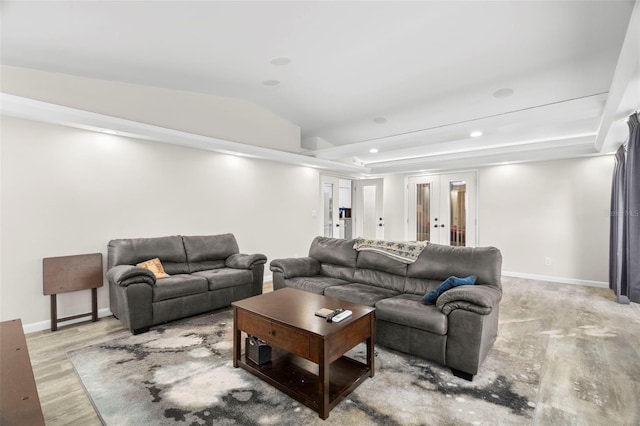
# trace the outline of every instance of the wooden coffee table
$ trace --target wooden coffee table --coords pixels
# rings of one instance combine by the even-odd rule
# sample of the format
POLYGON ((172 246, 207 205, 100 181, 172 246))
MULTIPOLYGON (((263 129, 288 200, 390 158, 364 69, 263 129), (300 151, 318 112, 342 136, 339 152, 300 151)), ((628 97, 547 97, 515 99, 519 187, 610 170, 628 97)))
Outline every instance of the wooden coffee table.
POLYGON ((233 367, 241 367, 317 412, 323 420, 329 416, 329 411, 367 378, 374 376, 374 308, 290 288, 285 288, 232 303, 234 316, 233 367), (272 361, 261 365, 255 364, 241 353, 241 332, 263 339, 272 346, 272 361), (340 307, 353 311, 353 316, 339 323, 329 323, 323 318, 315 316, 314 312, 322 308, 336 309, 340 307), (366 341, 366 364, 343 355, 362 341, 366 341))

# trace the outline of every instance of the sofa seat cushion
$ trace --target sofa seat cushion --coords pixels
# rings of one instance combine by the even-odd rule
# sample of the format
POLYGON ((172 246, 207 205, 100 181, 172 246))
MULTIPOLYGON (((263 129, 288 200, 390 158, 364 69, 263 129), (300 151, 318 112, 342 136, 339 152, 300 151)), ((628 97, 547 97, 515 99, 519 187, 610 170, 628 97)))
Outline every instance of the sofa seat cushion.
POLYGON ((225 267, 217 269, 202 271, 194 273, 193 276, 204 277, 208 282, 208 290, 214 290, 238 286, 252 283, 253 279, 253 272, 250 270, 243 270, 225 267))
POLYGON ((156 284, 153 288, 153 302, 161 301, 195 294, 207 292, 207 280, 203 277, 184 274, 178 274, 156 281, 156 284))
POLYGON ((323 295, 328 287, 338 286, 348 284, 350 282, 337 278, 333 278, 320 275, 309 277, 300 277, 285 279, 285 284, 286 286, 313 293, 323 295))
POLYGON ((399 293, 392 290, 359 283, 353 283, 344 285, 329 287, 325 289, 324 295, 337 298, 354 303, 370 306, 374 306, 380 300, 398 295, 399 293))
POLYGON ((423 305, 421 302, 423 296, 411 294, 404 294, 381 300, 375 304, 377 320, 381 320, 418 329, 439 335, 446 335, 448 327, 448 317, 445 315, 433 305, 423 305))

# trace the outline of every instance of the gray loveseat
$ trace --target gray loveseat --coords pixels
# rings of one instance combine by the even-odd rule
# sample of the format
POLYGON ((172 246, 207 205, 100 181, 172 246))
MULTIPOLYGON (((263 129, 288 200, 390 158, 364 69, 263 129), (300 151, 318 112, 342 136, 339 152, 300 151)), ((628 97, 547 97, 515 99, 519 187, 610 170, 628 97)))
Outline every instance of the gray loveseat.
POLYGON ((241 255, 235 237, 231 234, 207 236, 171 236, 156 238, 116 239, 108 243, 107 277, 109 286, 111 312, 135 334, 147 331, 151 326, 228 306, 234 301, 262 293, 265 256, 261 254, 241 255), (154 258, 159 258, 166 273, 171 276, 158 280, 152 271, 134 265, 154 258))
POLYGON ((419 356, 450 367, 454 375, 472 381, 497 336, 499 305, 502 296, 501 281, 501 252, 494 247, 454 247, 428 243, 415 262, 406 264, 381 254, 369 251, 357 251, 353 248, 355 240, 344 240, 316 236, 311 245, 308 257, 273 260, 270 264, 275 291, 286 286, 376 307, 376 343, 403 352, 419 356), (426 293, 433 290, 444 280, 450 276, 464 277, 470 275, 477 275, 476 285, 459 286, 443 293, 434 305, 424 305, 420 302, 426 293))

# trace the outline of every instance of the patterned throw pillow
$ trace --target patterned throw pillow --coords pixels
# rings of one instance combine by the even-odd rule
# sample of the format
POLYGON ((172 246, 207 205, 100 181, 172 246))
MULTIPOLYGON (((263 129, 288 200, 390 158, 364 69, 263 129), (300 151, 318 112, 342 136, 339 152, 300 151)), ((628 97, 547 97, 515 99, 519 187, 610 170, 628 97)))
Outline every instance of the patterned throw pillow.
POLYGON ((153 258, 155 259, 148 260, 144 262, 138 263, 136 266, 144 268, 149 270, 153 272, 156 277, 156 279, 160 279, 170 277, 164 270, 159 258, 153 258))

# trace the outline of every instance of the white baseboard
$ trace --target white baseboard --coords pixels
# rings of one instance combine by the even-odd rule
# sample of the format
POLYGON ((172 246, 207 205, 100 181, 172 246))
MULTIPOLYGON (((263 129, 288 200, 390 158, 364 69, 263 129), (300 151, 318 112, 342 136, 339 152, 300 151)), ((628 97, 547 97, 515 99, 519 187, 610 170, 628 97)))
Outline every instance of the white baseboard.
POLYGON ((264 275, 263 278, 263 283, 266 282, 272 281, 273 280, 273 276, 272 274, 270 275, 264 275))
MULTIPOLYGON (((27 324, 23 324, 23 330, 25 334, 31 333, 44 330, 51 330, 51 321, 49 320, 39 322, 27 324)), ((63 326, 77 323, 89 321, 91 320, 89 316, 85 317, 79 318, 72 320, 66 321, 62 323, 59 323, 59 326, 63 326)), ((102 309, 98 310, 98 317, 100 318, 110 316, 112 315, 112 312, 107 308, 102 309)))
POLYGON ((511 277, 529 279, 552 282, 567 284, 588 286, 592 287, 605 288, 609 288, 608 282, 585 280, 578 279, 572 278, 567 278, 551 276, 523 273, 516 272, 502 271, 502 275, 511 277))

